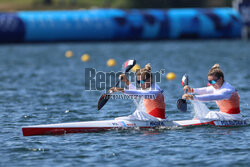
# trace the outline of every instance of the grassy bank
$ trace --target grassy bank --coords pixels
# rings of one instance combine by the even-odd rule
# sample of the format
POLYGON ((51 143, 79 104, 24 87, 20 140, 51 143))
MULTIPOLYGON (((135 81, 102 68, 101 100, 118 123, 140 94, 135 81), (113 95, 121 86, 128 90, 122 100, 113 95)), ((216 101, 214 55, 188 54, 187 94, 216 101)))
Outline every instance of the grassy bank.
MULTIPOLYGON (((43 0, 0 0, 0 10, 3 11, 10 11, 29 10, 52 10, 75 9, 84 8, 103 7, 108 5, 110 4, 105 4, 105 1, 91 0, 53 0, 49 1, 43 0)), ((120 0, 117 1, 118 4, 120 0)))
POLYGON ((131 8, 172 8, 195 7, 231 7, 231 0, 174 0, 0 0, 0 11, 8 11, 31 10, 53 10, 74 9, 78 9, 101 8, 122 8, 126 9, 131 8))

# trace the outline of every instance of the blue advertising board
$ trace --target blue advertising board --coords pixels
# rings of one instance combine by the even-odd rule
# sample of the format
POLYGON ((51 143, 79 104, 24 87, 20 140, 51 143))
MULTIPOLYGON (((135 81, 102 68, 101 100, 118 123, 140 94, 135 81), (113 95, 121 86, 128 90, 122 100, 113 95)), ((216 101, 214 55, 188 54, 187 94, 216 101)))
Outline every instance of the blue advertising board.
POLYGON ((71 11, 23 11, 15 13, 0 13, 0 42, 34 42, 69 41, 89 41, 112 40, 140 40, 173 39, 194 38, 198 39, 211 38, 241 38, 242 23, 242 19, 239 12, 231 8, 218 8, 202 9, 198 8, 194 9, 190 8, 188 9, 154 9, 142 10, 134 9, 130 10, 112 9, 73 10, 71 11))

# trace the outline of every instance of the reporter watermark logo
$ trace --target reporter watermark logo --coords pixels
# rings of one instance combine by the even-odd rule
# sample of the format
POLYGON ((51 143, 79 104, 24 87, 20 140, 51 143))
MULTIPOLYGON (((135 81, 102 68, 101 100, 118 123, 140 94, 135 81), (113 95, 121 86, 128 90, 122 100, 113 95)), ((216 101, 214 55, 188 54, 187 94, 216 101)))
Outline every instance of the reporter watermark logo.
MULTIPOLYGON (((88 91, 102 91, 110 89, 112 87, 114 87, 119 79, 119 77, 122 73, 121 71, 117 72, 112 71, 110 72, 98 71, 94 68, 85 68, 85 90, 88 91)), ((135 72, 129 72, 125 74, 128 80, 129 80, 131 84, 135 85, 136 88, 140 89, 140 87, 137 83, 138 75, 137 77, 135 72)), ((161 74, 162 76, 165 72, 165 71, 163 68, 162 70, 150 73, 152 74, 152 83, 160 83, 161 81, 161 74)), ((125 88, 125 84, 121 82, 120 82, 118 86, 117 87, 125 88)), ((156 89, 153 87, 151 87, 151 89, 156 89)), ((141 78, 142 80, 144 79, 142 78, 141 78)))

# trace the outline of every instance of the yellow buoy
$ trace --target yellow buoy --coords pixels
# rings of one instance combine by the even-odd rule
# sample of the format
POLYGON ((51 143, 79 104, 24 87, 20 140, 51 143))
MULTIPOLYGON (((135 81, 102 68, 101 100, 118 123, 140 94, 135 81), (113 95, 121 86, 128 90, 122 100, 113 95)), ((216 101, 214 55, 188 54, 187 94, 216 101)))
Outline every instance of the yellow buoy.
POLYGON ((135 72, 140 69, 140 65, 136 64, 132 69, 132 72, 135 72))
POLYGON ((169 72, 166 76, 167 80, 172 80, 176 79, 176 74, 172 72, 169 72))
POLYGON ((81 56, 81 60, 84 62, 86 62, 90 60, 90 56, 88 54, 84 54, 81 56))
POLYGON ((107 66, 111 67, 116 65, 116 61, 113 59, 109 59, 107 62, 107 66))
POLYGON ((65 57, 70 58, 73 56, 73 52, 70 50, 69 50, 65 52, 65 57))

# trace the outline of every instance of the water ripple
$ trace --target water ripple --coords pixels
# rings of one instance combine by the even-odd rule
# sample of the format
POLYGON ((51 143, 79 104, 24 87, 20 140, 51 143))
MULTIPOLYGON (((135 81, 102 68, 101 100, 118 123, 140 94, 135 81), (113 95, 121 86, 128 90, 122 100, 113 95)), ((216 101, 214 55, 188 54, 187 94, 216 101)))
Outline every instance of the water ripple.
MULTIPOLYGON (((195 87, 206 86, 208 69, 215 63, 220 63, 225 73, 225 78, 238 89, 241 99, 241 108, 245 116, 249 118, 250 112, 249 104, 250 98, 249 78, 250 74, 249 67, 250 62, 249 55, 250 51, 249 42, 239 41, 210 41, 176 41, 101 43, 73 43, 1 45, 0 68, 0 104, 1 140, 0 149, 1 157, 0 166, 105 166, 109 167, 120 166, 149 166, 153 167, 168 166, 249 166, 249 144, 250 131, 249 127, 239 128, 217 128, 213 127, 183 128, 172 126, 155 129, 127 129, 111 130, 106 132, 85 134, 69 134, 57 136, 40 136, 22 137, 21 127, 27 125, 100 120, 106 120, 130 114, 135 110, 134 104, 129 100, 110 100, 101 111, 97 111, 96 106, 101 93, 97 91, 85 91, 85 68, 95 68, 99 71, 120 71, 122 62, 134 57, 141 66, 151 62, 153 72, 164 69, 168 72, 175 72, 178 80, 168 81, 162 76, 160 85, 165 91, 166 113, 169 120, 192 119, 191 112, 181 113, 176 109, 176 100, 182 96, 183 91, 180 81, 183 74, 188 72, 190 79, 190 86, 195 87), (118 65, 112 68, 106 66, 105 61, 111 57, 115 58, 118 65), (88 53, 91 57, 90 62, 86 63, 81 62, 80 58, 83 53, 88 53), (74 56, 69 59, 65 59, 64 52, 69 49, 75 52, 74 56)), ((210 110, 218 110, 216 103, 207 103, 210 110)), ((192 110, 190 103, 188 103, 188 111, 192 110)))

